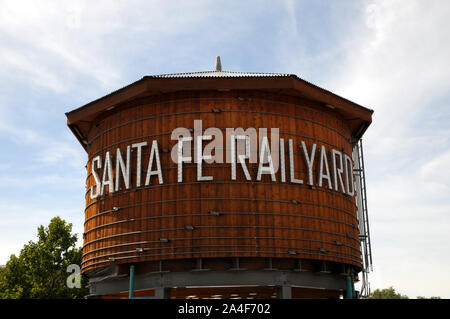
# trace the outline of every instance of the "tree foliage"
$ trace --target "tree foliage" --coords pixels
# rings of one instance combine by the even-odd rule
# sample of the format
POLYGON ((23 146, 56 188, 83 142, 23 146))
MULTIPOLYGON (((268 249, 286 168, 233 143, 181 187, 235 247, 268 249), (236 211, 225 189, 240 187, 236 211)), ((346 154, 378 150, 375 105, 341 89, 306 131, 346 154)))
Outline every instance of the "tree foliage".
POLYGON ((76 247, 77 235, 72 233, 72 225, 59 217, 56 217, 51 220, 49 225, 45 227, 41 225, 38 229, 38 238, 36 242, 31 241, 23 247, 18 257, 13 254, 5 266, 0 269, 0 298, 81 298, 88 294, 88 289, 86 287, 87 279, 83 278, 81 282, 81 288, 68 288, 66 282, 68 276, 67 267, 71 264, 81 265, 82 249, 76 247))
POLYGON ((392 286, 390 287, 385 289, 379 290, 381 289, 377 289, 370 294, 370 296, 366 299, 409 299, 408 296, 397 293, 393 287, 392 286))
MULTIPOLYGON (((394 288, 391 285, 391 287, 384 289, 377 289, 371 293, 369 297, 366 298, 368 299, 409 299, 409 297, 405 295, 401 295, 400 293, 396 292, 394 288)), ((416 300, 417 299, 442 299, 439 297, 433 296, 429 298, 428 298, 421 296, 417 296, 416 300)))

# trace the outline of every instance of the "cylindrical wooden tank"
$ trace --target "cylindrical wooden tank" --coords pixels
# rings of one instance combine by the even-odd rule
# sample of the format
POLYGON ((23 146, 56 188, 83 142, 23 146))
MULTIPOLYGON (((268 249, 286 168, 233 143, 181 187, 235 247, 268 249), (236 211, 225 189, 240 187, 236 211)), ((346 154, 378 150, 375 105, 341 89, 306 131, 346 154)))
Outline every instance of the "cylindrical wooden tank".
MULTIPOLYGON (((261 271, 276 270, 336 274, 358 273, 362 266, 357 213, 351 167, 345 166, 346 154, 351 161, 356 129, 348 115, 337 107, 314 98, 314 92, 293 95, 288 90, 240 89, 227 83, 225 87, 198 89, 191 83, 192 89, 159 90, 150 94, 143 94, 97 109, 82 126, 80 118, 68 123, 87 150, 86 204, 83 243, 82 271, 93 277, 101 270, 116 266, 114 275, 127 274, 129 265, 136 265, 137 274, 168 271, 172 272, 187 273, 193 270, 207 272, 235 270, 240 271, 261 271), (231 164, 224 159, 223 163, 202 163, 202 176, 212 176, 212 180, 199 180, 197 163, 182 163, 182 182, 179 181, 179 166, 172 159, 172 150, 179 141, 171 138, 173 129, 184 127, 194 133, 206 134, 204 130, 214 127, 223 131, 223 151, 227 151, 226 128, 267 128, 269 145, 274 145, 269 130, 276 127, 285 150, 276 154, 284 158, 284 174, 281 168, 273 175, 263 173, 259 181, 257 177, 259 163, 246 163, 250 180, 238 162, 234 179, 231 164), (145 184, 151 155, 153 141, 157 142, 162 175, 162 182, 155 172, 145 184), (109 155, 113 185, 104 185, 104 194, 94 198, 90 195, 100 186, 93 173, 97 171, 100 182, 105 179, 106 159, 109 155), (126 186, 124 176, 118 170, 117 149, 129 168, 130 182, 126 186), (333 173, 333 150, 341 154, 337 159, 341 184, 333 173), (202 120, 202 132, 194 132, 195 120, 202 120), (301 179, 302 183, 291 181, 292 172, 295 179, 301 179), (139 173, 138 166, 139 158, 142 166, 139 173), (329 179, 324 176, 329 168, 329 179), (313 161, 310 169, 307 160, 313 161), (145 142, 140 148, 135 145, 145 142), (290 139, 293 149, 289 149, 290 139), (127 151, 130 157, 126 162, 127 151)), ((155 170, 157 161, 153 161, 150 170, 155 170)), ((211 141, 203 141, 203 147, 211 141)))

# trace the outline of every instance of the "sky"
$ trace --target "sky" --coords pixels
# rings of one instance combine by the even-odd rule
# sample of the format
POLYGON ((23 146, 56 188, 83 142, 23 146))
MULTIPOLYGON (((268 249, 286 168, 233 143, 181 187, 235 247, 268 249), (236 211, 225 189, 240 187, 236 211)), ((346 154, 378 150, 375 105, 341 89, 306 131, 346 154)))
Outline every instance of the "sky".
POLYGON ((17 254, 29 240, 35 240, 38 225, 47 225, 52 217, 60 216, 72 224, 80 239, 83 231, 86 153, 66 125, 65 113, 137 80, 146 75, 214 70, 216 56, 221 55, 223 69, 231 71, 288 73, 293 74, 375 111, 372 123, 363 138, 365 155, 368 201, 374 268, 369 277, 372 289, 392 287, 411 298, 418 296, 450 298, 450 18, 450 1, 423 0, 262 1, 42 1, 0 0, 0 229, 0 264, 5 264, 11 254, 17 254))

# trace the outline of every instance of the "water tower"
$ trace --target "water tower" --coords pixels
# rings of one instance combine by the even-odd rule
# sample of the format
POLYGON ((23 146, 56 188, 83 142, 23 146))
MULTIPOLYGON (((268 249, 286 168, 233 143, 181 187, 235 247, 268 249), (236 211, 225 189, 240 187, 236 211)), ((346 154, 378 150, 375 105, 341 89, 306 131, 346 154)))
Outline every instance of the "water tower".
POLYGON ((362 281, 361 295, 369 292, 367 275, 372 265, 361 137, 371 123, 372 111, 291 74, 230 72, 222 70, 219 59, 215 71, 145 76, 131 84, 67 113, 68 125, 87 153, 86 202, 83 241, 82 272, 90 279, 90 297, 115 298, 142 297, 167 298, 340 298, 355 298, 354 282, 362 281), (256 160, 252 162, 246 152, 248 139, 256 131, 256 160), (219 142, 209 156, 222 154, 223 161, 208 161, 208 143, 219 142), (184 133, 175 136, 174 130, 184 127, 184 133), (269 164, 269 153, 277 166, 269 164), (271 129, 277 129, 277 135, 272 135, 271 129))

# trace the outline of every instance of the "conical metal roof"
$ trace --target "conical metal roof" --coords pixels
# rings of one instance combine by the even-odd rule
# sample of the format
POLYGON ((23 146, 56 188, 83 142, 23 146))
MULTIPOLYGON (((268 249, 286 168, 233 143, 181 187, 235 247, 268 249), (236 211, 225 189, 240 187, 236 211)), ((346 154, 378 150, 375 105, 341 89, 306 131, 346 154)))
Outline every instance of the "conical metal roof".
POLYGON ((246 72, 222 71, 205 71, 201 72, 181 73, 153 75, 147 77, 159 78, 199 78, 203 77, 208 78, 212 77, 216 78, 231 77, 235 78, 236 77, 281 77, 290 76, 293 74, 273 73, 268 73, 246 72))

